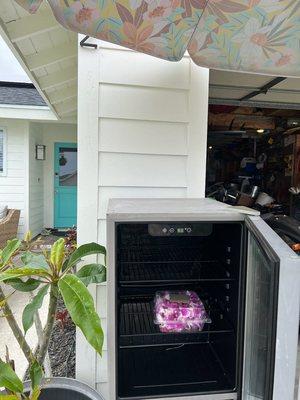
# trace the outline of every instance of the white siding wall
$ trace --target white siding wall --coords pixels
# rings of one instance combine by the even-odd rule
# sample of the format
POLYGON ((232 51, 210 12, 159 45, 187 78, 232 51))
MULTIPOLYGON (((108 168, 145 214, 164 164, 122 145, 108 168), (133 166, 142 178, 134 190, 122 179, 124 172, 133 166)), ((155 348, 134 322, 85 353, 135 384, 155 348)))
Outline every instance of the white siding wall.
POLYGON ((22 120, 16 120, 0 119, 0 126, 5 128, 7 136, 7 172, 6 176, 0 176, 0 205, 3 206, 8 205, 9 208, 21 209, 21 215, 18 232, 18 233, 21 238, 28 229, 28 149, 29 123, 22 120))
POLYGON ((53 227, 54 211, 54 142, 77 142, 77 127, 75 124, 41 123, 30 122, 22 120, 6 119, 0 119, 0 127, 5 129, 7 136, 7 174, 4 176, 0 176, 0 206, 8 205, 9 208, 16 208, 21 210, 21 216, 19 228, 19 236, 21 237, 30 229, 34 237, 38 235, 44 227, 53 227), (35 160, 35 148, 36 144, 42 144, 46 145, 46 161, 35 160))
MULTIPOLYGON (((106 211, 108 199, 116 197, 204 197, 205 177, 208 95, 208 70, 197 67, 187 57, 178 63, 167 62, 99 42, 101 48, 97 50, 79 48, 79 91, 78 120, 79 161, 78 226, 79 242, 96 241, 106 244, 106 211)), ((97 387, 107 397, 107 350, 105 342, 103 358, 97 358, 78 332, 77 361, 77 377, 97 387)), ((101 285, 92 289, 103 324, 106 330, 106 285, 101 285)))
POLYGON ((41 126, 37 124, 31 123, 29 130, 29 201, 29 228, 33 236, 34 237, 40 233, 44 226, 44 182, 43 173, 44 161, 40 160, 36 160, 35 155, 36 144, 43 144, 43 135, 42 131, 41 126))

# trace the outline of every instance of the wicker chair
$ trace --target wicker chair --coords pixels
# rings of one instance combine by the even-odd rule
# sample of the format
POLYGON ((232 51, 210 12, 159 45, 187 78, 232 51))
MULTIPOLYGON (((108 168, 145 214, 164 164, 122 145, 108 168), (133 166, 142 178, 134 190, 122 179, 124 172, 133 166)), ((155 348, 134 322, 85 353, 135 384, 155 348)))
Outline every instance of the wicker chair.
POLYGON ((0 220, 0 249, 4 248, 6 244, 7 240, 14 239, 17 235, 18 227, 20 216, 20 210, 13 209, 9 209, 7 215, 4 219, 0 220))

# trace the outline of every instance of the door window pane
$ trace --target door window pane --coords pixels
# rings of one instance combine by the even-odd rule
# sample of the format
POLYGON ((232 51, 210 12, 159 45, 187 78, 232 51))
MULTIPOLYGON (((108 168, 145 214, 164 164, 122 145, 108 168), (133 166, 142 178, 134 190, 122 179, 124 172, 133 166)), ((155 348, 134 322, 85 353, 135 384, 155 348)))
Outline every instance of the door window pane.
POLYGON ((246 313, 245 346, 244 394, 243 399, 252 400, 267 400, 271 399, 272 385, 273 381, 272 358, 274 354, 275 338, 276 333, 274 312, 276 304, 277 293, 276 289, 277 273, 278 266, 265 255, 255 238, 251 235, 249 241, 249 247, 248 260, 246 313))
POLYGON ((72 148, 60 147, 59 150, 59 186, 77 186, 77 148, 72 148))

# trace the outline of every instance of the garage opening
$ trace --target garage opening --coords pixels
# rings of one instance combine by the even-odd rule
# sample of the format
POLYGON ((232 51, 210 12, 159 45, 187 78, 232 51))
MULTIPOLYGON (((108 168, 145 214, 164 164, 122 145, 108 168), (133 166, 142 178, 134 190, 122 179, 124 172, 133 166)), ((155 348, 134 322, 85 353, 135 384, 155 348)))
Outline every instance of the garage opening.
POLYGON ((206 184, 206 196, 234 206, 245 206, 259 210, 264 218, 294 250, 300 251, 300 114, 299 105, 293 103, 296 86, 300 86, 298 80, 293 79, 295 90, 276 89, 276 87, 291 86, 291 81, 278 80, 266 90, 265 86, 270 77, 258 77, 246 75, 242 86, 234 86, 236 74, 213 72, 211 76, 210 99, 208 126, 206 184), (292 102, 279 103, 284 93, 284 100, 292 102), (260 92, 261 85, 266 92, 263 96, 260 92), (224 86, 225 81, 231 83, 224 86))

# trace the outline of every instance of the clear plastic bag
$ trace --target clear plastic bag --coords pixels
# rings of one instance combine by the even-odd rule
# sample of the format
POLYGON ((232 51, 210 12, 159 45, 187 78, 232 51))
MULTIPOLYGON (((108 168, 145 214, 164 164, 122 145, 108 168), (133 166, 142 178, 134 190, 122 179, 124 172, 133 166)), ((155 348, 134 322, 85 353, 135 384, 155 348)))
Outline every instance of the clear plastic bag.
POLYGON ((203 303, 195 292, 186 290, 187 291, 165 291, 156 293, 154 303, 154 323, 158 325, 161 332, 164 333, 190 333, 202 331, 206 323, 212 323, 206 311, 203 303))

